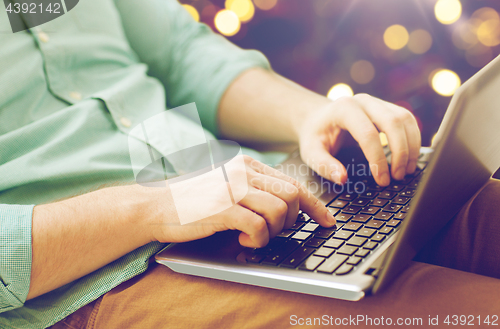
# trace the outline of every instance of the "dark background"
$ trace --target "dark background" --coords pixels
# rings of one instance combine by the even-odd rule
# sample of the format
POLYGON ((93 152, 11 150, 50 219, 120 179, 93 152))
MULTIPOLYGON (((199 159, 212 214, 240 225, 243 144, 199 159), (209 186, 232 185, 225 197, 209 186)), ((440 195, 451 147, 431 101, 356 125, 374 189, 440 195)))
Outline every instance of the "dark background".
MULTIPOLYGON (((256 7, 254 17, 248 22, 242 24, 240 32, 227 38, 243 48, 258 49, 266 55, 275 71, 292 80, 323 95, 335 84, 342 82, 350 85, 355 94, 364 92, 405 107, 414 113, 422 130, 423 144, 428 146, 438 127, 451 98, 437 94, 430 85, 430 74, 438 68, 448 69, 458 73, 462 83, 500 53, 500 45, 487 47, 476 40, 475 44, 458 47, 456 41, 459 31, 474 23, 474 12, 480 8, 489 7, 500 13, 500 0, 461 0, 462 14, 458 21, 446 26, 437 20, 433 10, 437 0, 277 0, 277 4, 271 10, 262 10, 256 7), (406 47, 400 50, 391 50, 384 44, 383 33, 392 24, 402 24, 409 32, 424 28, 432 37, 432 47, 423 54, 414 54, 406 47), (358 84, 350 77, 350 68, 357 60, 367 60, 375 67, 375 76, 368 84, 358 84)), ((191 4, 200 14, 201 20, 217 31, 213 23, 215 14, 225 6, 224 0, 181 0, 185 4, 191 4)), ((493 31, 499 36, 500 31, 493 31)))

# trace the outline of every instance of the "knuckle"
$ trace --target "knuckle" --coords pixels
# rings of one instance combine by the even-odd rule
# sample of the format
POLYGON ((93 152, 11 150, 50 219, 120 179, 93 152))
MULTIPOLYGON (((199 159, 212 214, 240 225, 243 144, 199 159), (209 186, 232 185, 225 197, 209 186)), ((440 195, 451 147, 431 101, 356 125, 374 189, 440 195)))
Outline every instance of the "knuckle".
POLYGON ((274 209, 277 215, 277 217, 281 217, 287 213, 288 211, 288 206, 286 202, 280 199, 279 199, 274 209))
POLYGON ((252 225, 257 235, 261 235, 268 230, 268 227, 266 222, 261 216, 254 214, 253 218, 253 222, 252 225))

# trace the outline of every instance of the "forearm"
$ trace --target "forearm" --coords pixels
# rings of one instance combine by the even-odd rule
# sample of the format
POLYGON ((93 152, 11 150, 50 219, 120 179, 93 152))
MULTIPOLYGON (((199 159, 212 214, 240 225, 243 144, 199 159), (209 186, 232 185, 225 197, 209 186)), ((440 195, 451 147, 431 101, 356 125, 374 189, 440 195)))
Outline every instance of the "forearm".
POLYGON ((230 85, 222 98, 219 106, 218 115, 219 128, 222 136, 231 139, 244 142, 263 142, 298 143, 297 135, 304 118, 308 112, 314 111, 331 102, 325 97, 308 90, 272 72, 257 68, 245 72, 230 85))
POLYGON ((92 272, 133 250, 151 241, 147 226, 143 224, 142 215, 148 211, 144 206, 147 202, 135 186, 123 186, 103 189, 63 201, 50 204, 36 206, 33 213, 32 230, 32 268, 30 289, 28 295, 30 299, 50 291, 92 272))

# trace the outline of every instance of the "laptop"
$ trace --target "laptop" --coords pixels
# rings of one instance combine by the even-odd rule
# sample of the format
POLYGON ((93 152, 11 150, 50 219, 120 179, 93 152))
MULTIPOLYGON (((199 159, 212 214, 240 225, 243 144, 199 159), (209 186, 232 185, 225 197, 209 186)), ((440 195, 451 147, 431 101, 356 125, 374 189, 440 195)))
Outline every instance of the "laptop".
MULTIPOLYGON (((355 169, 367 163, 359 149, 345 149, 336 155, 347 167, 350 176, 347 184, 340 186, 323 179, 311 170, 296 170, 305 167, 297 152, 279 166, 280 170, 298 180, 326 205, 338 220, 335 228, 323 228, 305 213, 300 212, 293 227, 280 233, 263 248, 252 249, 239 246, 237 231, 222 232, 200 240, 169 245, 156 255, 156 261, 180 273, 278 289, 354 301, 383 290, 409 263, 419 251, 460 209, 490 178, 500 165, 500 55, 460 87, 452 98, 439 132, 440 139, 435 148, 422 148, 417 170, 413 175, 408 175, 401 181, 392 181, 388 187, 378 186, 368 172, 361 175, 355 169)), ((386 148, 386 155, 390 163, 390 151, 386 148)))

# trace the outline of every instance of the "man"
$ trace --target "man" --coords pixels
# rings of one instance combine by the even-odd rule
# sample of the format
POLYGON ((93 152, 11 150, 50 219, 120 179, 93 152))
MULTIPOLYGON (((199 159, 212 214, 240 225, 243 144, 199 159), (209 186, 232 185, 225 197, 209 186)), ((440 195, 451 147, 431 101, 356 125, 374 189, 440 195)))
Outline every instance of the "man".
MULTIPOLYGON (((423 299, 435 298, 436 285, 450 289, 441 301, 456 300, 454 312, 465 311, 469 305, 483 306, 475 314, 493 313, 492 303, 481 305, 468 298, 468 291, 452 289, 474 278, 473 289, 483 289, 487 301, 499 292, 497 280, 449 269, 441 273, 435 266, 418 264, 406 271, 388 293, 357 304, 179 275, 163 267, 149 265, 149 259, 167 242, 180 242, 202 238, 227 229, 240 230, 240 244, 250 247, 263 246, 284 228, 292 225, 300 207, 326 228, 335 224, 334 217, 296 182, 250 157, 245 157, 246 173, 252 182, 244 199, 225 211, 190 225, 180 225, 169 189, 155 189, 133 184, 121 186, 102 187, 133 180, 126 135, 141 121, 169 108, 195 102, 205 127, 217 136, 245 143, 294 143, 300 145, 302 158, 323 177, 342 184, 347 178, 346 170, 333 156, 348 132, 361 146, 380 185, 388 185, 391 177, 398 180, 415 170, 420 144, 420 134, 415 120, 409 111, 365 94, 333 101, 304 89, 272 72, 265 58, 257 52, 240 50, 192 19, 175 0, 132 1, 82 0, 73 10, 55 20, 24 32, 10 34, 6 12, 1 12, 0 23, 2 50, 0 54, 0 190, 1 244, 0 326, 7 328, 42 328, 55 324, 54 328, 129 328, 210 326, 214 327, 288 325, 293 312, 305 317, 308 312, 341 316, 363 311, 371 316, 386 308, 378 308, 379 301, 399 302, 398 307, 387 315, 403 314, 409 304, 401 301, 411 296, 398 296, 398 289, 408 292, 421 289, 423 299), (378 130, 386 133, 394 155, 390 173, 378 137, 378 130), (430 272, 433 282, 425 284, 413 281, 430 272), (452 278, 453 286, 445 284, 444 278, 452 278), (235 302, 243 295, 246 302, 235 302), (270 185, 283 187, 278 192, 270 185)), ((448 235, 435 248, 453 247, 455 241, 448 235)), ((466 258, 456 257, 461 263, 447 265, 470 270, 466 258)), ((498 277, 498 267, 492 266, 484 274, 498 277)), ((476 217, 469 214, 454 221, 460 223, 476 217)), ((499 232, 497 228, 481 226, 481 231, 499 232)), ((488 188, 498 194, 498 183, 491 183, 488 188)), ((189 203, 189 192, 179 199, 189 203)), ((426 311, 421 301, 417 311, 426 311)))

